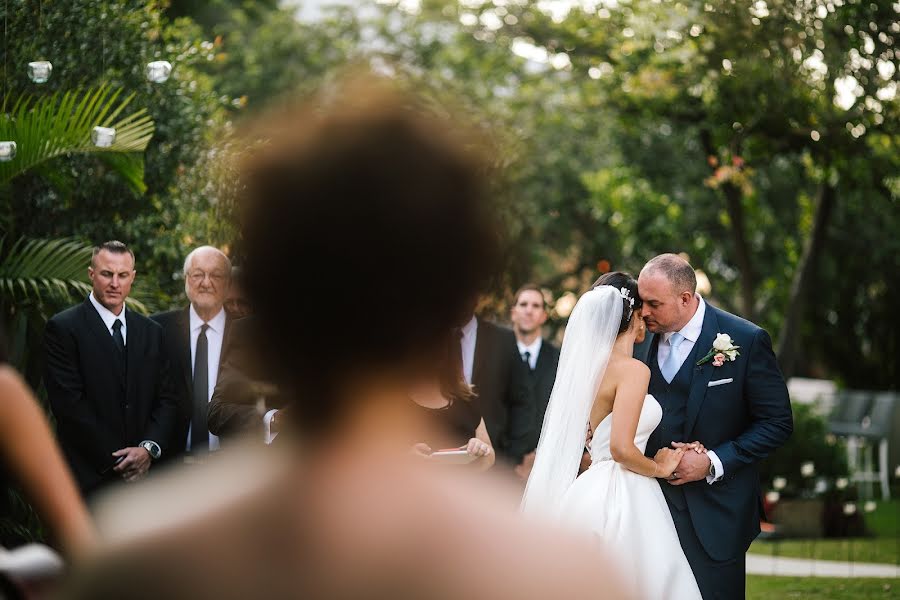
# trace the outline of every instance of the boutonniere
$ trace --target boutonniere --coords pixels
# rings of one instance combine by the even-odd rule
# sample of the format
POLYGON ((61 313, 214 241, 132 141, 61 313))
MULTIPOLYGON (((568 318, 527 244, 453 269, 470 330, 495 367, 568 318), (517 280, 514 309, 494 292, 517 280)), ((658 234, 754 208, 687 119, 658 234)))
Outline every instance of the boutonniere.
POLYGON ((739 354, 738 350, 740 347, 734 345, 732 338, 728 334, 722 333, 718 333, 714 341, 712 347, 706 355, 696 363, 699 366, 711 360, 714 367, 721 367, 726 361, 734 361, 739 354))

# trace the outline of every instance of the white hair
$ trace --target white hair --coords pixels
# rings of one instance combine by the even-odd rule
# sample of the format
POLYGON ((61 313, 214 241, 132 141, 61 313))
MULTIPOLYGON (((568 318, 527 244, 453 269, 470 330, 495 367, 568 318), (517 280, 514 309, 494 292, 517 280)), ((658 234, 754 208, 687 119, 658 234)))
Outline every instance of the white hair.
POLYGON ((226 268, 227 273, 230 275, 232 268, 230 259, 219 249, 208 245, 195 248, 186 257, 183 266, 183 275, 187 276, 188 270, 196 253, 210 251, 220 256, 226 268))

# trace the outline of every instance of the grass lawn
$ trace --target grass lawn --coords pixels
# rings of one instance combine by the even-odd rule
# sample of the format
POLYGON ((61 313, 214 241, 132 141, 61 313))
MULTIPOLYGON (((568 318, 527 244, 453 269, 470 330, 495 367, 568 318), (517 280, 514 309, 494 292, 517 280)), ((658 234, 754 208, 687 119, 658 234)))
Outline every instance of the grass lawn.
MULTIPOLYGON (((876 510, 865 515, 866 525, 874 537, 846 539, 789 539, 776 541, 766 540, 757 540, 751 545, 749 552, 757 554, 773 555, 796 558, 813 558, 821 560, 831 560, 893 564, 900 564, 900 501, 894 500, 888 502, 879 502, 876 510)), ((895 591, 899 598, 900 591, 895 591)))
POLYGON ((806 600, 860 600, 900 598, 900 582, 894 579, 850 578, 817 578, 760 576, 748 575, 747 580, 747 600, 791 599, 796 598, 806 600))
POLYGON ((892 564, 900 564, 900 538, 854 538, 850 539, 788 540, 775 541, 761 540, 754 541, 749 550, 750 553, 785 557, 830 560, 892 564))

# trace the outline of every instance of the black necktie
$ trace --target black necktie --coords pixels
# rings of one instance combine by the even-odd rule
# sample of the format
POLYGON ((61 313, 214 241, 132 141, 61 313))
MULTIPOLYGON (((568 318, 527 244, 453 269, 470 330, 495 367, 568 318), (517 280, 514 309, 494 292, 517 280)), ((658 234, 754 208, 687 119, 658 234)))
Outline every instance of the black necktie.
POLYGON ((523 361, 526 367, 529 371, 531 370, 530 357, 531 355, 529 351, 525 351, 523 354, 523 361))
POLYGON ((208 340, 206 334, 209 325, 204 323, 197 338, 193 374, 193 407, 191 425, 191 453, 207 452, 209 448, 209 436, 207 419, 208 403, 208 340))
POLYGON ((125 350, 125 343, 124 338, 122 334, 121 329, 123 325, 120 319, 116 319, 113 324, 112 327, 113 332, 112 335, 114 342, 120 353, 124 354, 125 350))

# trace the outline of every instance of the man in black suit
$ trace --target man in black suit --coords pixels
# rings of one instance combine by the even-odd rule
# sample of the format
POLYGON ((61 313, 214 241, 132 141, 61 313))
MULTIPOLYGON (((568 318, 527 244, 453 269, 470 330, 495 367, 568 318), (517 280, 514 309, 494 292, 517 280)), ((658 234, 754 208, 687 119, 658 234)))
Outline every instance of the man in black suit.
POLYGON ((46 371, 45 380, 50 406, 56 419, 59 442, 83 494, 90 494, 104 484, 121 479, 131 483, 145 476, 152 463, 168 452, 175 416, 174 398, 167 382, 167 369, 160 327, 147 318, 125 308, 125 303, 135 276, 133 253, 122 242, 111 241, 95 247, 89 271, 93 291, 85 301, 56 315, 49 320, 45 332, 46 371))
POLYGON ((463 370, 466 381, 475 388, 476 400, 497 456, 510 465, 518 465, 527 449, 534 409, 528 388, 524 383, 524 365, 515 358, 515 338, 511 330, 473 316, 461 329, 461 343, 463 370))
POLYGON ((526 284, 517 291, 511 312, 511 319, 516 340, 516 356, 522 363, 525 368, 525 381, 531 393, 531 399, 534 404, 534 416, 528 438, 527 451, 517 472, 525 481, 530 473, 546 410, 555 380, 559 357, 559 348, 542 338, 542 328, 548 317, 545 300, 541 289, 533 284, 526 284))
POLYGON ((183 457, 188 452, 192 459, 201 459, 206 453, 219 449, 219 438, 209 432, 207 417, 208 405, 215 389, 228 348, 231 320, 223 306, 229 290, 232 269, 228 257, 218 249, 210 246, 201 246, 189 253, 184 262, 185 291, 190 303, 187 307, 154 315, 150 317, 163 327, 166 352, 171 366, 171 378, 178 402, 178 414, 171 444, 173 449, 169 458, 183 457))

